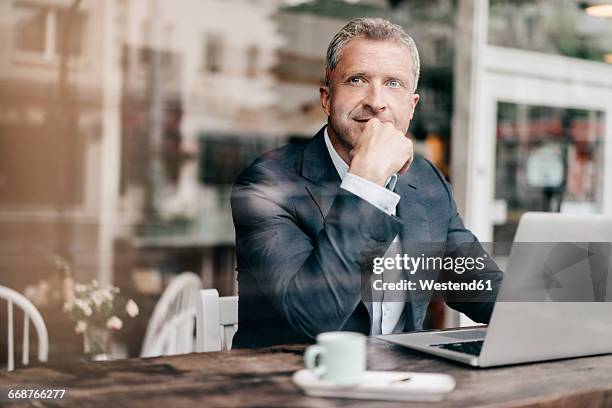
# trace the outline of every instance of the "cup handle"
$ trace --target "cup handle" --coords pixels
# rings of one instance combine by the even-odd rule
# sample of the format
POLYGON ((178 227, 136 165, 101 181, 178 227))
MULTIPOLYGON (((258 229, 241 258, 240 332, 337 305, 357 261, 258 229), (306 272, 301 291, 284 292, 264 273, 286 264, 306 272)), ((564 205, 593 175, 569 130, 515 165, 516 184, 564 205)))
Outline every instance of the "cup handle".
POLYGON ((320 364, 324 360, 326 352, 324 348, 320 346, 316 345, 312 345, 307 348, 304 357, 305 364, 307 369, 311 370, 317 377, 321 377, 325 373, 327 369, 324 365, 320 364), (320 357, 319 361, 319 365, 316 364, 317 357, 320 357))

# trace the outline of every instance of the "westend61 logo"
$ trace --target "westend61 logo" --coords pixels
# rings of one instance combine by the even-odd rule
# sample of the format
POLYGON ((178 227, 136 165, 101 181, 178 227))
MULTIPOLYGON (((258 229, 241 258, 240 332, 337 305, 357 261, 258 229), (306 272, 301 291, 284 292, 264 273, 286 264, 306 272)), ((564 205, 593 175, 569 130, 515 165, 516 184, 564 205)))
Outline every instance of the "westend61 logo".
POLYGON ((478 257, 454 257, 426 256, 422 254, 416 257, 410 256, 406 254, 398 254, 394 257, 376 257, 373 261, 373 273, 379 275, 390 270, 404 270, 412 275, 421 270, 428 271, 453 271, 458 274, 463 274, 464 272, 473 270, 482 271, 485 267, 485 261, 486 255, 478 257))
POLYGON ((495 294, 497 301, 506 302, 612 302, 610 278, 612 274, 612 242, 519 242, 495 245, 498 253, 509 253, 503 276, 494 273, 502 271, 489 254, 494 253, 492 245, 482 245, 471 244, 450 246, 444 243, 409 243, 402 245, 389 246, 384 256, 371 257, 372 262, 367 264, 362 270, 362 298, 366 301, 391 301, 404 302, 407 298, 429 300, 433 290, 446 300, 459 301, 478 301, 478 293, 495 294))
POLYGON ((373 259, 372 273, 378 277, 370 280, 371 289, 365 291, 365 297, 369 299, 380 298, 384 292, 385 301, 404 301, 405 292, 418 292, 427 293, 432 291, 471 292, 491 291, 494 289, 491 280, 483 279, 475 279, 459 282, 446 281, 442 282, 437 282, 438 272, 446 271, 461 275, 467 272, 483 271, 486 266, 487 255, 472 257, 428 256, 422 253, 418 256, 411 256, 407 254, 396 254, 395 256, 377 257, 373 259), (413 280, 403 278, 404 274, 414 275, 420 272, 425 272, 425 275, 420 274, 419 279, 413 280), (399 294, 394 297, 392 291, 399 294))

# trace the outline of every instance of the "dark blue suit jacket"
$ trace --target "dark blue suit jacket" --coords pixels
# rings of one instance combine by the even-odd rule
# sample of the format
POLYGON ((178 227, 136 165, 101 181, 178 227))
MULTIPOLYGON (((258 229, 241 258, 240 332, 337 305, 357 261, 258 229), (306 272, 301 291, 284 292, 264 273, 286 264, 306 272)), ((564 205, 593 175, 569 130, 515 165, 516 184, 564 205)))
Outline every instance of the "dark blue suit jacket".
MULTIPOLYGON (((370 267, 373 257, 383 256, 398 232, 404 248, 412 242, 439 242, 445 256, 453 256, 458 244, 467 242, 480 253, 484 251, 473 234, 464 227, 456 208, 449 185, 439 171, 427 160, 417 156, 407 173, 399 177, 394 191, 401 196, 396 216, 389 215, 362 199, 340 188, 341 181, 326 149, 323 129, 309 141, 289 144, 263 155, 239 176, 234 186, 231 202, 236 234, 237 268, 239 288, 239 325, 232 345, 237 348, 266 346, 275 344, 312 342, 317 334, 325 331, 348 330, 369 334, 371 322, 369 303, 362 300, 362 271, 370 267)), ((450 306, 466 314, 475 321, 488 322, 497 290, 485 293, 474 293, 469 301, 456 302, 446 299, 450 306)), ((431 293, 421 294, 418 299, 411 299, 406 305, 400 320, 405 331, 421 330, 431 293)), ((491 260, 477 278, 491 279, 496 290, 503 275, 491 260)), ((474 276, 468 273, 462 275, 441 273, 437 280, 472 280, 474 276)))

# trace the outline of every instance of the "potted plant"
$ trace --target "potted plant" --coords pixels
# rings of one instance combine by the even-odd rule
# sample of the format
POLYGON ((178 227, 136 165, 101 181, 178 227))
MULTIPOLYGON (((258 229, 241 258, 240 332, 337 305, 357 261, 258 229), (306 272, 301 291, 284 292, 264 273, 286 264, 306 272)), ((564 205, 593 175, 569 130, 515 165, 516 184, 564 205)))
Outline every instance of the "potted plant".
POLYGON ((119 330, 124 326, 121 316, 126 315, 133 318, 140 312, 137 305, 131 298, 124 303, 118 300, 119 288, 111 285, 101 285, 94 279, 90 284, 75 284, 72 293, 65 301, 63 309, 75 323, 75 332, 83 334, 84 342, 84 351, 87 358, 94 361, 111 360, 111 331, 119 330))

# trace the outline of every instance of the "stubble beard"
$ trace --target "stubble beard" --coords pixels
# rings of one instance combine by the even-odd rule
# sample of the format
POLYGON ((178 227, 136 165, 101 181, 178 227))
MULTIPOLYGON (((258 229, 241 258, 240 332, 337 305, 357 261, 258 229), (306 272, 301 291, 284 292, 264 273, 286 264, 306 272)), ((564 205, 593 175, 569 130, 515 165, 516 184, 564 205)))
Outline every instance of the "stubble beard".
POLYGON ((358 138, 358 136, 354 134, 356 130, 335 122, 331 117, 328 117, 328 132, 331 138, 333 134, 333 139, 340 144, 340 148, 344 151, 345 154, 340 154, 342 158, 346 160, 350 166, 350 154, 356 143, 358 138))

